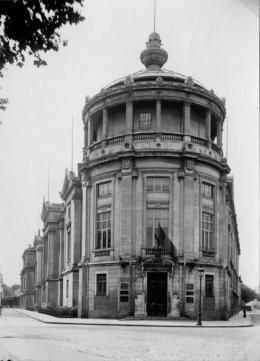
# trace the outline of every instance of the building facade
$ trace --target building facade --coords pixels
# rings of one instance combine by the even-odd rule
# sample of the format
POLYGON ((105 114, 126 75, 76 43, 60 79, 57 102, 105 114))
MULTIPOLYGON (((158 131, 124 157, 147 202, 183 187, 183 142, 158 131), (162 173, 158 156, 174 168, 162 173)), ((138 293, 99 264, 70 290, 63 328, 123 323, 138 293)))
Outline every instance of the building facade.
POLYGON ((87 98, 82 114, 85 138, 82 163, 78 165, 78 174, 66 172, 61 194, 62 202, 59 206, 44 202, 42 217, 44 228, 43 260, 36 273, 44 275, 41 290, 42 307, 77 307, 79 317, 122 317, 126 316, 145 317, 156 316, 177 318, 181 316, 196 318, 199 305, 199 283, 198 268, 203 267, 202 298, 203 319, 226 319, 237 311, 239 300, 239 258, 240 250, 233 196, 233 179, 227 175, 230 171, 222 150, 222 131, 226 112, 225 102, 192 78, 162 68, 168 56, 157 33, 152 33, 140 58, 146 69, 117 80, 92 98, 87 98))
POLYGON ((29 245, 27 249, 24 251, 22 258, 23 258, 23 268, 20 275, 21 279, 21 284, 20 303, 21 307, 28 309, 32 309, 34 305, 34 298, 35 276, 35 250, 34 246, 30 245, 29 245))

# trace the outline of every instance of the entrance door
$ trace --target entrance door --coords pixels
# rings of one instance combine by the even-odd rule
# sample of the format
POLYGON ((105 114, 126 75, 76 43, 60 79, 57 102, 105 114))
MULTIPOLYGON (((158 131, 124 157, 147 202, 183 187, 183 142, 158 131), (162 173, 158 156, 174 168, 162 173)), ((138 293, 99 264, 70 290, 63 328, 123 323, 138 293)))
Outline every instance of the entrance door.
POLYGON ((148 316, 166 316, 167 314, 167 272, 148 272, 147 275, 147 312, 148 316))

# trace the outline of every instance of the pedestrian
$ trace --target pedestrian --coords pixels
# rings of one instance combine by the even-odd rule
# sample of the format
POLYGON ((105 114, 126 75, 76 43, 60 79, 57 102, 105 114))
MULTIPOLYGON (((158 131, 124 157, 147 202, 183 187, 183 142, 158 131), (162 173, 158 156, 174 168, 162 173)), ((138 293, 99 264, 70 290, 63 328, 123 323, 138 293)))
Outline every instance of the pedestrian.
POLYGON ((242 306, 243 314, 243 318, 246 318, 246 305, 244 302, 242 306))

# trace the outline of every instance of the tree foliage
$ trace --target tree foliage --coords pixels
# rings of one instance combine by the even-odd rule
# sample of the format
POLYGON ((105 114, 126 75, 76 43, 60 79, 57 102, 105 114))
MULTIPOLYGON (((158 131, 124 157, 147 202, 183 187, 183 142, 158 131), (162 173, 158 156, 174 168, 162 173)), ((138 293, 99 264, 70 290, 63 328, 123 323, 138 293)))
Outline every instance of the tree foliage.
MULTIPOLYGON (((80 13, 79 9, 83 4, 83 0, 0 0, 0 76, 3 76, 3 71, 7 64, 15 64, 22 67, 27 56, 32 56, 34 65, 39 66, 47 64, 43 54, 51 50, 58 51, 59 47, 67 45, 67 41, 61 38, 59 30, 62 25, 69 24, 77 24, 85 19, 80 13)), ((8 102, 7 98, 0 98, 0 109, 4 110, 8 102)))
POLYGON ((256 299, 259 301, 260 301, 260 295, 258 294, 252 289, 244 284, 242 284, 241 287, 241 301, 245 303, 247 303, 256 299))
POLYGON ((19 284, 14 284, 10 287, 4 283, 3 284, 2 286, 3 290, 3 297, 11 297, 15 296, 15 291, 21 287, 19 284))
POLYGON ((84 19, 74 5, 82 6, 83 0, 5 0, 0 2, 0 25, 4 32, 0 36, 0 71, 4 68, 7 63, 11 64, 15 63, 21 67, 24 63, 26 54, 34 57, 35 66, 46 65, 46 62, 42 56, 41 52, 46 52, 50 50, 58 51, 60 45, 66 45, 66 41, 62 40, 58 31, 63 24, 77 24, 84 19))

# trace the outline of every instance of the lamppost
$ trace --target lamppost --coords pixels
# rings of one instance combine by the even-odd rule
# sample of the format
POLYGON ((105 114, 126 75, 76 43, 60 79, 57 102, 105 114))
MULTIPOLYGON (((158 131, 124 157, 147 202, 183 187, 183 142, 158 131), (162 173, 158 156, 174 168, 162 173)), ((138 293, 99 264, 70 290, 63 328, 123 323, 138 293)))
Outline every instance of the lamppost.
POLYGON ((199 298, 199 310, 198 317, 197 326, 201 326, 202 325, 201 318, 201 284, 204 273, 204 269, 201 267, 199 267, 198 272, 200 280, 199 298))

